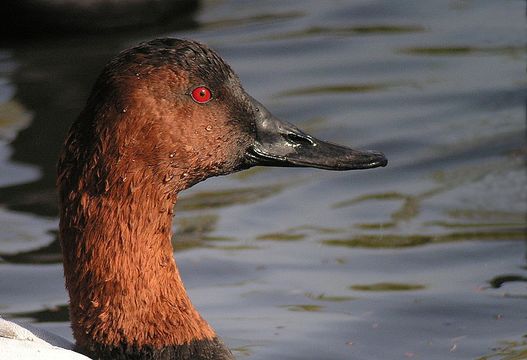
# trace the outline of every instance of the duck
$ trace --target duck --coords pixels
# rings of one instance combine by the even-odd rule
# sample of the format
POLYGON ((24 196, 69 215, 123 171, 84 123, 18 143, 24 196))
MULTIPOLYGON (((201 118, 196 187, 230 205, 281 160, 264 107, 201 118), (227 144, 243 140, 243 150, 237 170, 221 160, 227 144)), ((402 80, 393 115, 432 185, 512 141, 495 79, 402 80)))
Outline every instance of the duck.
POLYGON ((356 149, 321 140, 276 117, 243 89, 239 78, 219 54, 201 42, 172 38, 162 38, 141 43, 120 53, 105 66, 95 83, 84 108, 68 133, 59 158, 57 182, 59 197, 59 237, 62 250, 65 284, 69 297, 70 318, 76 352, 93 359, 140 359, 231 360, 235 357, 208 322, 197 312, 186 291, 173 255, 172 230, 173 210, 179 193, 208 178, 234 173, 256 166, 287 167, 307 167, 339 171, 385 167, 388 161, 382 152, 356 149))

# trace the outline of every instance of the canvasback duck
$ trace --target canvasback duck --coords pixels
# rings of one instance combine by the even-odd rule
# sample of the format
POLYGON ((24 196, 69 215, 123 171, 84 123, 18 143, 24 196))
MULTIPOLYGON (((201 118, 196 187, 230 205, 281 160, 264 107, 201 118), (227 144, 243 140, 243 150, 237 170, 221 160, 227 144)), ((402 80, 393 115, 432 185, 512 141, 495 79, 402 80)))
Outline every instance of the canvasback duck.
POLYGON ((97 80, 85 107, 69 132, 58 163, 58 185, 60 201, 60 242, 62 247, 65 281, 70 299, 70 317, 77 350, 94 359, 234 359, 233 355, 191 303, 177 269, 171 242, 173 209, 179 192, 209 177, 228 174, 255 166, 310 167, 332 170, 368 169, 387 165, 387 160, 381 152, 356 150, 316 139, 289 123, 277 119, 261 104, 244 91, 237 76, 218 54, 203 44, 192 41, 168 38, 149 41, 124 51, 108 63, 97 80))

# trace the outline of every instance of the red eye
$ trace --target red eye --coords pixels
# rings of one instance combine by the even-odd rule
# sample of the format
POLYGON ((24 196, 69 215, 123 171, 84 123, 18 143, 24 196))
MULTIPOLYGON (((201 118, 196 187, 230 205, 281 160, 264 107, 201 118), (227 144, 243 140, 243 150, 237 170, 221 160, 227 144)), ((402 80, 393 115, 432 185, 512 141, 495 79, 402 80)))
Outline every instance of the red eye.
POLYGON ((211 100, 212 96, 211 92, 208 88, 203 86, 199 86, 192 90, 191 95, 194 101, 201 104, 206 103, 211 100))

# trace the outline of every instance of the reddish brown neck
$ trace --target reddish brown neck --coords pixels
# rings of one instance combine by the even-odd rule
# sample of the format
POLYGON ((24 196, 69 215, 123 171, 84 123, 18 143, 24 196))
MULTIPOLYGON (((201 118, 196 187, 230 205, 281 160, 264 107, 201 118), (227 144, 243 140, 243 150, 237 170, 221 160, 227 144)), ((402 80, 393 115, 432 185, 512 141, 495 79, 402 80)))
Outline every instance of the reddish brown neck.
POLYGON ((121 178, 110 184, 111 190, 101 194, 94 194, 84 189, 71 190, 67 206, 63 205, 61 211, 61 243, 63 248, 66 285, 69 292, 72 327, 78 345, 88 349, 96 345, 119 346, 124 343, 140 347, 145 346, 156 348, 188 343, 194 340, 214 338, 215 332, 198 313, 189 300, 174 260, 171 239, 172 210, 176 197, 165 189, 149 186, 142 178, 146 174, 140 174, 136 177, 121 178))

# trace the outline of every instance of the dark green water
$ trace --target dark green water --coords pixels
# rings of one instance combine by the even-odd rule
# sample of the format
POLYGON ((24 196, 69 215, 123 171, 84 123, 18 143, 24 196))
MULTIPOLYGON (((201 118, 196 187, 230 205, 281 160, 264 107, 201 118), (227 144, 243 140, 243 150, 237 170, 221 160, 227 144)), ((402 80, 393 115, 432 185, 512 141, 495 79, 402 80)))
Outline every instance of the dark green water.
POLYGON ((384 151, 391 162, 386 169, 340 173, 303 169, 255 169, 227 177, 211 179, 182 194, 176 210, 176 258, 194 303, 241 359, 527 359, 527 297, 526 230, 527 196, 525 107, 527 94, 524 1, 277 1, 254 2, 234 1, 205 1, 182 31, 169 27, 96 35, 59 37, 13 43, 0 49, 0 314, 26 320, 70 338, 59 251, 55 238, 57 225, 54 180, 56 154, 68 127, 81 109, 91 85, 104 63, 121 49, 151 37, 170 36, 198 39, 216 48, 238 73, 247 90, 278 116, 331 141, 384 151))

